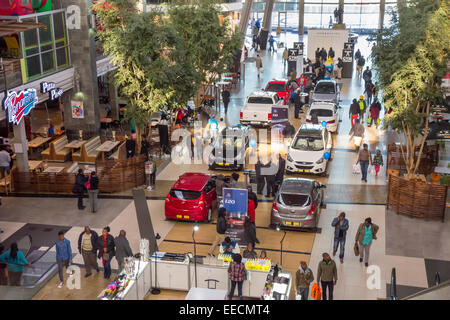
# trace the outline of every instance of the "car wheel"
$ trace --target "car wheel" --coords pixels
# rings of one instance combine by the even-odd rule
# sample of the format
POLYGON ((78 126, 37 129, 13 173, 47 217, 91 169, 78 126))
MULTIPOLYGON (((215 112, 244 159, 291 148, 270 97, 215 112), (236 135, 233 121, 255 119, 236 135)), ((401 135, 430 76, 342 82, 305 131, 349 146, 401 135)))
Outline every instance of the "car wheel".
POLYGON ((210 207, 207 214, 207 221, 210 222, 211 222, 212 218, 212 211, 211 207, 210 207))

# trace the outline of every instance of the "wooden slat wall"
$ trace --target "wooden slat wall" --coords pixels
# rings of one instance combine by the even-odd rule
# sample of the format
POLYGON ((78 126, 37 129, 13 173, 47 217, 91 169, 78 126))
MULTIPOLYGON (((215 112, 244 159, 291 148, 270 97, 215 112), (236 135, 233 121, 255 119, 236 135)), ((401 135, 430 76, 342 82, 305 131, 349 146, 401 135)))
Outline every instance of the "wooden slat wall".
POLYGON ((393 175, 389 175, 389 182, 387 202, 387 206, 398 213, 420 218, 431 219, 440 218, 444 222, 445 215, 447 192, 447 186, 425 183, 415 180, 409 180, 393 175))

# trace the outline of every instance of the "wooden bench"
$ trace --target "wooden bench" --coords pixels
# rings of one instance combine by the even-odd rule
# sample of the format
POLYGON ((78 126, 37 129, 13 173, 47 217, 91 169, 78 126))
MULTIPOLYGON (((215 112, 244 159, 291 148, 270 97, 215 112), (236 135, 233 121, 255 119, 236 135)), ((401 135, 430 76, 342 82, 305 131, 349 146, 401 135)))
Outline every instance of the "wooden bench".
POLYGON ((81 157, 83 162, 95 162, 98 157, 100 156, 100 152, 94 150, 97 148, 101 145, 101 140, 99 136, 97 136, 90 139, 82 146, 81 151, 81 157))
POLYGON ((126 145, 125 147, 126 141, 123 141, 117 148, 117 149, 109 158, 109 159, 120 160, 126 159, 126 145))
POLYGON ((65 161, 70 160, 71 154, 71 149, 69 148, 65 148, 65 145, 69 144, 68 143, 68 139, 66 135, 65 135, 50 143, 51 154, 51 158, 52 160, 61 161, 65 161))
POLYGON ((68 168, 66 170, 67 173, 77 173, 79 166, 78 162, 73 162, 73 164, 68 168))

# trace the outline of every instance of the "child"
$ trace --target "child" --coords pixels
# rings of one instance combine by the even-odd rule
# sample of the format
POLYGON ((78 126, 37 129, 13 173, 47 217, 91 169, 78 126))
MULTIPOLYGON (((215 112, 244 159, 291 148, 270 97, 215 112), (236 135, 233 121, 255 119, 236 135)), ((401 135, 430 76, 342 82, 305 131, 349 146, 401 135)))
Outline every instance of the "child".
POLYGON ((382 158, 381 151, 379 150, 377 150, 377 154, 375 156, 373 160, 373 164, 376 172, 375 176, 376 178, 380 169, 380 165, 382 166, 384 165, 383 160, 383 156, 382 158))

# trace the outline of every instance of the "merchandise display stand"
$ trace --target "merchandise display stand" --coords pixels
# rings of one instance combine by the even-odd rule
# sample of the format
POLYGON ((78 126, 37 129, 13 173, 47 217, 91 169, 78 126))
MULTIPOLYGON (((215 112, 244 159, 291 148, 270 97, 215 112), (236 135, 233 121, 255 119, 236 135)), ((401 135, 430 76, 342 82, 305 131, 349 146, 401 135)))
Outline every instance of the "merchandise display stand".
POLYGON ((290 273, 284 272, 279 271, 277 275, 275 276, 274 268, 272 268, 270 273, 267 276, 267 277, 262 297, 265 300, 289 300, 289 297, 291 289, 292 281, 292 277, 290 273))

